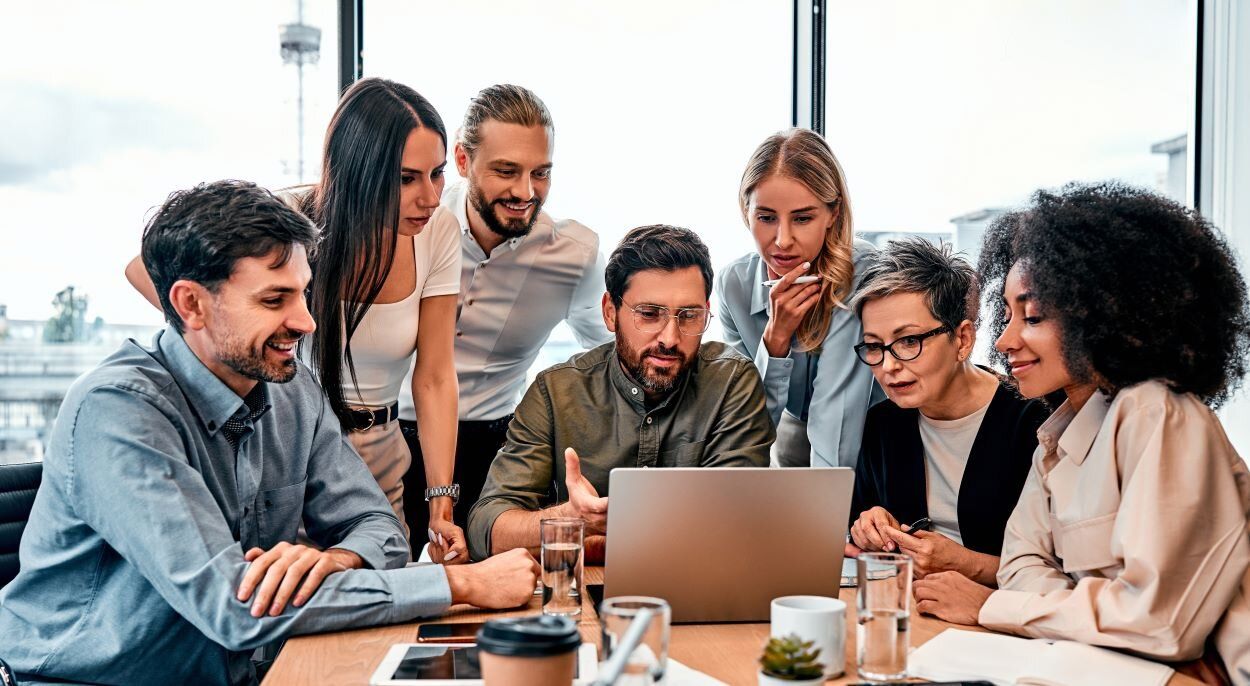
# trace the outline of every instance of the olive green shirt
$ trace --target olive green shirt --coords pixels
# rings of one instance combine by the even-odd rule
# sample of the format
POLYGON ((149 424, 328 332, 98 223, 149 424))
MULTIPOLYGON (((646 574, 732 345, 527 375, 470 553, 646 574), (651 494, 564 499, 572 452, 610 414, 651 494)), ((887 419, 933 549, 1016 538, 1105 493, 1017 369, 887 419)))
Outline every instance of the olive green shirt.
POLYGON ((609 472, 616 467, 766 467, 775 433, 766 408, 762 383, 753 362, 720 341, 701 344, 694 363, 680 386, 649 408, 643 387, 625 373, 618 360, 615 343, 601 345, 540 373, 523 398, 508 429, 506 441, 492 463, 480 500, 472 508, 467 525, 471 557, 482 560, 490 554, 493 523, 500 514, 510 509, 537 510, 566 500, 564 450, 572 446, 581 457, 581 471, 602 496, 609 496, 609 472))

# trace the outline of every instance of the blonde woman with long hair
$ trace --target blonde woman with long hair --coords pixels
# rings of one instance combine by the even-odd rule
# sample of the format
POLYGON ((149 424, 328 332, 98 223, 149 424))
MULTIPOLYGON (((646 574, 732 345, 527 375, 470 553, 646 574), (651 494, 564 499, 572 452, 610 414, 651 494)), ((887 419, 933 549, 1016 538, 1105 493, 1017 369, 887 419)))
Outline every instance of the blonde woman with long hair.
POLYGON ((856 466, 864 422, 873 387, 870 370, 858 362, 852 346, 860 342, 861 324, 846 305, 856 284, 856 275, 875 249, 869 242, 854 240, 851 205, 843 170, 825 139, 808 129, 792 129, 769 136, 753 153, 744 172, 739 191, 740 208, 758 249, 728 264, 717 281, 719 312, 727 342, 755 361, 766 386, 768 409, 779 434, 772 453, 774 464, 782 466, 856 466))

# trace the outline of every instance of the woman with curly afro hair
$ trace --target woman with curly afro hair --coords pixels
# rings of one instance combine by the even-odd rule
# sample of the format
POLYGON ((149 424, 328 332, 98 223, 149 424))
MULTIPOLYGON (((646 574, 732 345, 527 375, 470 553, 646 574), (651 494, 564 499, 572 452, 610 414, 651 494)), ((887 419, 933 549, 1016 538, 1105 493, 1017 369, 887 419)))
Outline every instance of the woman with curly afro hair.
POLYGON ((952 621, 1033 637, 1075 640, 1172 662, 1205 658, 1192 665, 1204 674, 1250 685, 1250 474, 1212 411, 1240 385, 1250 347, 1250 310, 1245 283, 1227 244, 1211 224, 1192 211, 1155 194, 1114 182, 1036 192, 1031 208, 1001 216, 985 234, 979 275, 991 299, 995 347, 1023 396, 1037 398, 1061 391, 1067 399, 1039 429, 1039 445, 1020 500, 1007 524, 996 592, 953 571, 932 575, 914 584, 918 610, 952 621))

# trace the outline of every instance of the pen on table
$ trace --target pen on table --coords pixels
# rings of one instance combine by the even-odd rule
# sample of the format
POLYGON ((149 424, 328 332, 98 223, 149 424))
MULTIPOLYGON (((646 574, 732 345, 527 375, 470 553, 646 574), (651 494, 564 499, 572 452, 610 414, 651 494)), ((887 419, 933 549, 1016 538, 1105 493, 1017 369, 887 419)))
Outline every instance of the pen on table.
MULTIPOLYGON (((813 283, 819 281, 822 277, 814 275, 805 275, 796 278, 793 283, 796 284, 804 284, 813 283)), ((777 285, 782 279, 772 279, 762 282, 762 285, 770 288, 777 285)))

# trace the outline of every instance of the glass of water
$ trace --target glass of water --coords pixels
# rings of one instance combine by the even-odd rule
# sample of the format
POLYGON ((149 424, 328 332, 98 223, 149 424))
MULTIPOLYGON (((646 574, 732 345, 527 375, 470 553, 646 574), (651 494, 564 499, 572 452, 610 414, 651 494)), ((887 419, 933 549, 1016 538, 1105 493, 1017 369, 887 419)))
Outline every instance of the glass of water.
POLYGON ((622 596, 605 599, 600 605, 599 612, 602 635, 602 658, 605 662, 611 658, 639 610, 645 608, 652 610, 654 614, 638 645, 630 655, 623 672, 615 684, 619 686, 645 686, 662 683, 666 670, 670 635, 671 609, 665 600, 653 597, 635 596, 622 596))
POLYGON ((542 608, 544 614, 570 616, 580 615, 583 582, 584 552, 584 521, 579 518, 555 518, 540 520, 543 597, 542 608))
POLYGON ((900 680, 906 677, 911 603, 912 560, 905 555, 893 553, 862 553, 857 559, 857 663, 859 677, 866 679, 884 681, 900 680))

